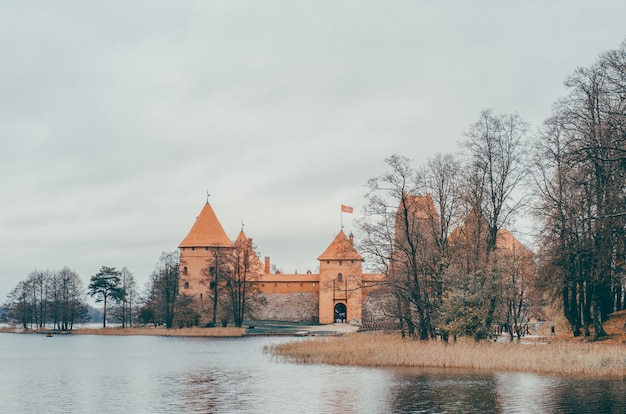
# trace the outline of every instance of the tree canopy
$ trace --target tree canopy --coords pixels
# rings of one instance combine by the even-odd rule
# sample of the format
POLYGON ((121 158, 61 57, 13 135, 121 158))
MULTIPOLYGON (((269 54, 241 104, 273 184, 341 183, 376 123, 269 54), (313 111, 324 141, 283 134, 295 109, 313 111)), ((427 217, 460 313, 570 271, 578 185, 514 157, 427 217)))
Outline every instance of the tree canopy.
POLYGON ((103 302, 103 312, 104 316, 103 321, 103 327, 106 327, 107 315, 107 302, 110 300, 117 302, 122 301, 125 295, 125 291, 121 285, 121 273, 113 267, 102 266, 99 272, 91 277, 90 282, 87 289, 90 296, 95 297, 96 302, 103 302))

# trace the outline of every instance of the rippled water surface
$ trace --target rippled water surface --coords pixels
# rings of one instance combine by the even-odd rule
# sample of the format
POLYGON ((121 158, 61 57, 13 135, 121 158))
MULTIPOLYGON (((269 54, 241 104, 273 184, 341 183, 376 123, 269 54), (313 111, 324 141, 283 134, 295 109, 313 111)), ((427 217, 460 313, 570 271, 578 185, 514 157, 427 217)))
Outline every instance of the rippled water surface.
POLYGON ((59 336, 0 334, 0 412, 5 413, 269 413, 587 413, 626 413, 626 383, 621 380, 579 380, 519 373, 476 373, 465 371, 405 369, 375 369, 318 365, 302 365, 280 362, 261 352, 264 346, 294 338, 253 337, 232 339, 123 336, 59 336))

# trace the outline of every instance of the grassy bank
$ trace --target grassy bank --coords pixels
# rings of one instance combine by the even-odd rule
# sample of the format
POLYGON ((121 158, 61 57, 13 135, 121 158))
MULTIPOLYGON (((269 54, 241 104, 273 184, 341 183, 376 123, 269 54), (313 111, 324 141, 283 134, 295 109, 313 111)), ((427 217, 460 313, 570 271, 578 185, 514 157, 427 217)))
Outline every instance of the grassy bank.
POLYGON ((227 327, 201 328, 197 327, 191 328, 172 329, 160 328, 111 328, 89 329, 78 329, 71 332, 74 334, 101 335, 133 335, 156 336, 181 337, 239 337, 245 335, 245 328, 227 327))
MULTIPOLYGON (((130 328, 124 328, 112 327, 110 328, 104 328, 94 329, 90 328, 76 329, 67 332, 73 335, 132 335, 155 336, 182 337, 239 337, 244 335, 246 330, 245 328, 228 327, 224 328, 220 327, 210 328, 192 328, 172 329, 148 327, 130 328)), ((4 328, 1 332, 17 332, 15 328, 8 329, 4 328)), ((19 333, 35 333, 38 331, 30 330, 20 330, 19 333)), ((54 335, 56 331, 51 331, 54 335)))
POLYGON ((322 363, 339 365, 424 367, 473 369, 503 371, 517 371, 575 376, 624 378, 626 373, 626 348, 622 345, 614 345, 587 343, 558 342, 527 345, 515 343, 502 343, 462 341, 456 343, 428 342, 405 340, 397 335, 368 333, 361 333, 342 337, 322 338, 278 344, 265 349, 265 351, 289 361, 303 363, 322 363))

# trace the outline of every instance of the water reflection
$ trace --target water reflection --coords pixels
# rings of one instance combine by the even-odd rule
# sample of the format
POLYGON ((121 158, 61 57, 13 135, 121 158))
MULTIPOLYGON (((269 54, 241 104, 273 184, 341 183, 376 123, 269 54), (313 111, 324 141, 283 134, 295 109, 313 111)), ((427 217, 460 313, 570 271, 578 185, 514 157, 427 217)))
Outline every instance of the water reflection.
POLYGON ((233 339, 77 336, 46 338, 41 335, 22 335, 0 334, 0 412, 93 413, 123 412, 144 413, 402 413, 470 413, 474 412, 519 413, 572 413, 587 412, 624 413, 626 409, 624 381, 576 380, 515 373, 480 373, 465 371, 408 369, 374 369, 283 363, 261 352, 264 345, 281 342, 292 338, 245 338, 233 339))
POLYGON ((449 370, 405 368, 395 370, 393 396, 389 412, 400 413, 416 412, 423 413, 562 413, 626 413, 626 382, 618 380, 578 379, 543 376, 526 373, 508 373, 470 372, 462 370, 449 370))
POLYGON ((585 381, 560 381, 557 387, 552 390, 555 410, 552 412, 601 413, 618 413, 622 414, 626 413, 626 381, 616 381, 608 383, 601 380, 589 380, 585 381))
POLYGON ((540 376, 524 373, 498 373, 493 376, 497 386, 496 391, 499 398, 503 405, 507 406, 507 411, 511 413, 549 413, 554 412, 555 407, 553 399, 553 390, 559 387, 560 381, 553 377, 540 376))
POLYGON ((430 413, 473 413, 500 412, 499 401, 497 396, 495 383, 490 375, 470 373, 466 371, 436 370, 398 369, 394 384, 392 406, 392 412, 401 413, 411 412, 430 413))

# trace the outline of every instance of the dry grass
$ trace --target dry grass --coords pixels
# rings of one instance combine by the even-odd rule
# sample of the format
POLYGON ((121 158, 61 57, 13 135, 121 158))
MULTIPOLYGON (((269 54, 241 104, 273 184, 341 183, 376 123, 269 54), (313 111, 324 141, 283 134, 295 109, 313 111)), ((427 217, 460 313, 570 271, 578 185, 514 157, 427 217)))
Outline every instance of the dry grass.
POLYGON ((340 365, 456 368, 503 371, 517 371, 574 376, 603 377, 624 378, 626 373, 626 348, 622 345, 587 343, 556 342, 539 344, 501 343, 465 341, 446 344, 442 342, 404 340, 397 335, 364 333, 339 337, 323 338, 279 344, 268 347, 265 351, 290 361, 304 363, 323 363, 340 365))
POLYGON ((245 328, 226 327, 202 328, 197 327, 193 328, 170 329, 162 328, 154 328, 143 327, 139 328, 111 328, 89 329, 77 329, 71 332, 75 334, 102 335, 133 335, 156 336, 181 337, 239 337, 245 335, 245 328))
POLYGON ((0 333, 12 333, 16 332, 16 329, 12 327, 0 327, 0 333))
MULTIPOLYGON (((220 327, 208 328, 192 328, 172 329, 148 327, 133 328, 123 328, 113 327, 111 328, 104 328, 94 329, 90 328, 74 329, 69 333, 80 335, 113 335, 128 336, 132 335, 151 336, 186 337, 239 337, 244 335, 246 330, 245 328, 228 327, 224 328, 220 327)), ((18 332, 15 328, 0 329, 0 332, 18 332)), ((26 333, 29 332, 33 333, 38 332, 33 330, 20 330, 19 332, 26 333)))

